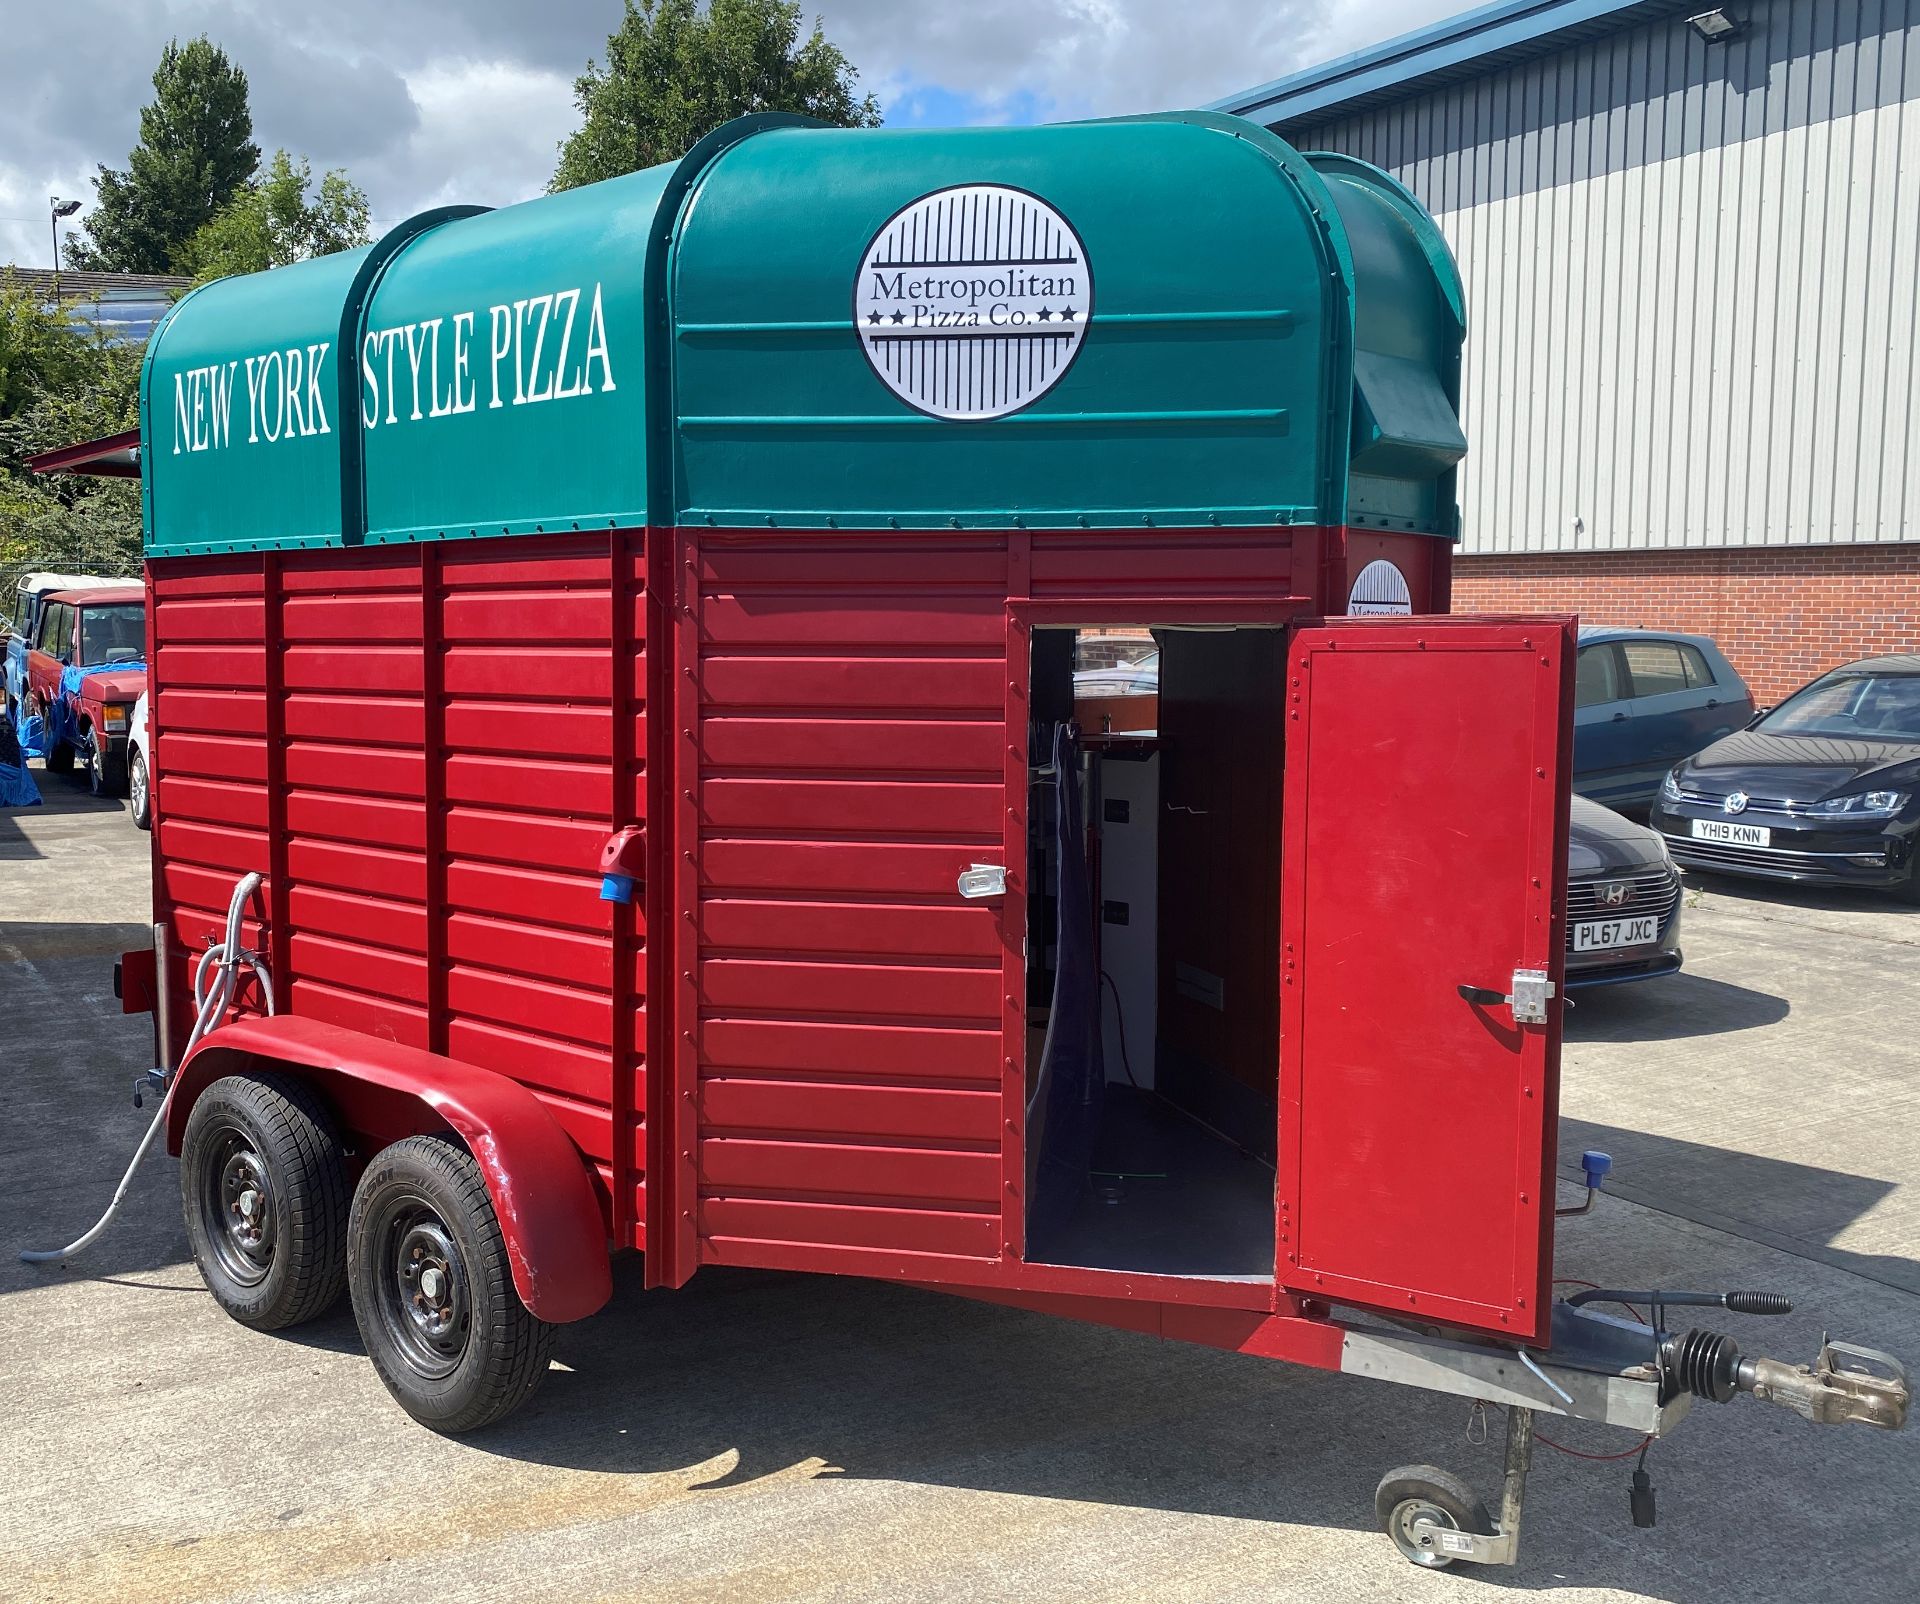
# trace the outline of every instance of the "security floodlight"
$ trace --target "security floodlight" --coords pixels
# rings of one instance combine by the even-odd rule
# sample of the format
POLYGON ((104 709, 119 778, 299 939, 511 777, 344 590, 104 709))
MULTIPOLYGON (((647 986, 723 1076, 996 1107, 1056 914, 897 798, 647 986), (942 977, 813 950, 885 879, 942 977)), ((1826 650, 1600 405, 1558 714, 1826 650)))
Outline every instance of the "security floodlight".
POLYGON ((1706 44, 1724 43, 1737 36, 1745 26, 1720 7, 1687 17, 1687 23, 1706 44))
POLYGON ((78 200, 63 201, 57 196, 49 196, 50 229, 52 236, 53 252, 54 294, 56 303, 59 299, 60 291, 59 277, 61 269, 58 224, 61 218, 69 217, 79 210, 82 202, 78 200))

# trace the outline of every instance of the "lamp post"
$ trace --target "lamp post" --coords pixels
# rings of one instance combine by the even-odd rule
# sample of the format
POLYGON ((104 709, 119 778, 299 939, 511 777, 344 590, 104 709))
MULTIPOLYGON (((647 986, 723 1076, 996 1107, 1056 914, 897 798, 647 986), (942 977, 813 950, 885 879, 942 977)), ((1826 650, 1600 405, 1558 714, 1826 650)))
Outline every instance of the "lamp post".
POLYGON ((78 200, 62 201, 58 196, 49 196, 49 202, 53 249, 54 301, 58 303, 60 294, 59 277, 61 268, 58 229, 58 220, 71 216, 79 210, 82 202, 78 200))

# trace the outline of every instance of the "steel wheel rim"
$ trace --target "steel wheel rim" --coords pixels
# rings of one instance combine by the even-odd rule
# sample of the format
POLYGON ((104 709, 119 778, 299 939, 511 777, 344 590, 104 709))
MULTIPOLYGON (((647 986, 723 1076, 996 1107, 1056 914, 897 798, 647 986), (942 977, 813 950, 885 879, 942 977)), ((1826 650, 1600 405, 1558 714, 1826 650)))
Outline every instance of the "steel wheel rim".
POLYGON ((1409 1498, 1395 1506, 1388 1524, 1389 1535, 1402 1554, 1414 1563, 1430 1568, 1444 1568, 1452 1563, 1452 1557, 1439 1551, 1433 1534, 1439 1529, 1459 1530, 1457 1523, 1447 1511, 1426 1499, 1409 1498))
POLYGON ((223 1272, 241 1285, 258 1286, 271 1270, 276 1240, 275 1201, 270 1171, 247 1133, 232 1125, 216 1132, 200 1190, 201 1217, 213 1253, 223 1272))
POLYGON ((456 1370, 467 1348, 472 1316, 470 1285, 464 1266, 443 1220, 424 1198, 406 1195, 391 1206, 379 1238, 379 1310, 384 1331, 408 1367, 426 1379, 442 1379, 456 1370))
POLYGON ((147 780, 145 762, 136 756, 130 765, 129 776, 130 806, 136 817, 145 812, 147 803, 147 780))

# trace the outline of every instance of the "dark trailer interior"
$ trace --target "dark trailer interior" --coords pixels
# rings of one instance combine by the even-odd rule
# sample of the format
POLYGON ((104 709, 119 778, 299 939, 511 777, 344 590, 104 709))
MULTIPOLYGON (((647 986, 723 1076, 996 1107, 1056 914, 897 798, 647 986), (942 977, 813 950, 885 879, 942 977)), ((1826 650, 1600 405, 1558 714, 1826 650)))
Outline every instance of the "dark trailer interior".
POLYGON ((1285 630, 1276 627, 1186 628, 1110 625, 1033 631, 1028 864, 1028 1260, 1039 1263, 1217 1278, 1274 1277, 1279 1055, 1279 892, 1285 630))

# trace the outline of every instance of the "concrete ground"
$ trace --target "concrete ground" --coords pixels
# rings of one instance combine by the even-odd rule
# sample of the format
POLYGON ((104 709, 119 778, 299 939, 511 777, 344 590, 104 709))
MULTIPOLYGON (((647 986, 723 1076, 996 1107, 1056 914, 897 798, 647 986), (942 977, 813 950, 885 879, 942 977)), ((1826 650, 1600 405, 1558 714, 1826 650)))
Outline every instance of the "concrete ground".
MULTIPOLYGON (((64 780, 45 779, 46 807, 0 816, 0 1058, 9 1105, 0 1138, 0 1591, 5 1600, 448 1600, 1465 1599, 1512 1588, 1586 1599, 1912 1601, 1920 1435, 1815 1427, 1749 1400, 1702 1406, 1649 1459, 1661 1502, 1656 1530, 1628 1524, 1627 1467, 1539 1451, 1518 1568, 1427 1574, 1401 1561, 1372 1522, 1373 1485, 1390 1465, 1435 1461, 1496 1492, 1499 1430, 1473 1445, 1463 1402, 880 1284, 705 1271, 682 1293, 642 1293, 628 1263, 612 1309, 561 1334, 556 1369, 533 1408, 484 1436, 453 1443, 415 1426, 385 1398, 345 1308, 281 1338, 249 1333, 217 1312, 188 1261, 172 1160, 153 1160, 134 1185, 128 1216, 81 1262, 65 1270, 20 1265, 15 1248, 61 1242, 96 1217, 140 1133, 126 1090, 148 1057, 147 1021, 121 1017, 110 994, 111 957, 141 941, 148 908, 145 836, 64 780)), ((1684 976, 1581 999, 1566 1046, 1563 1154, 1604 1146, 1616 1157, 1616 1195, 1560 1230, 1560 1273, 1615 1283, 1779 1289, 1797 1300, 1790 1318, 1727 1321, 1753 1349, 1810 1359, 1823 1331, 1920 1357, 1920 913, 1875 900, 1711 883, 1689 900, 1684 976)), ((1545 1432, 1589 1452, 1627 1446, 1617 1433, 1543 1417, 1545 1432)))

